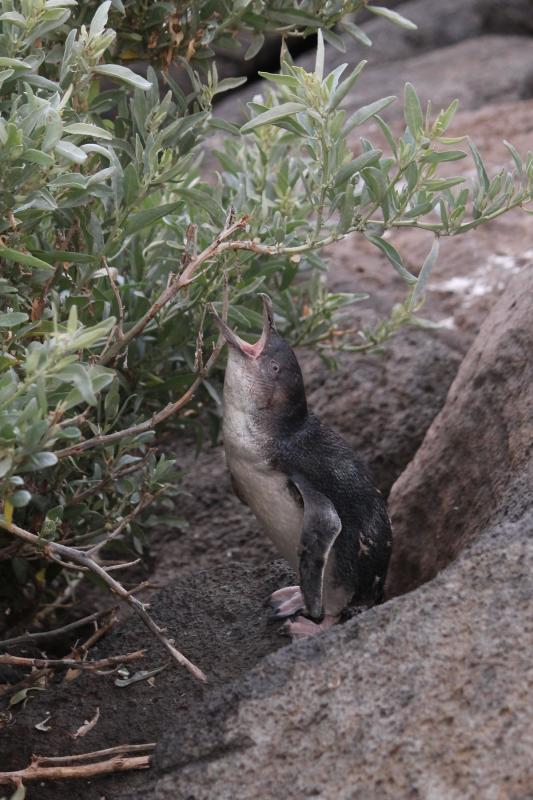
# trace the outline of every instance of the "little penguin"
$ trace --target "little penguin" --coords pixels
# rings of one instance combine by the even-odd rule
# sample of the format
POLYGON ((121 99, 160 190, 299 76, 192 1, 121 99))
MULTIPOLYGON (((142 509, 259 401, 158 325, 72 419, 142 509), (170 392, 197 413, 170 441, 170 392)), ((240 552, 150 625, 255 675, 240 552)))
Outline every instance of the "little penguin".
POLYGON ((385 502, 365 467, 342 438, 308 410, 302 373, 294 351, 276 330, 271 300, 263 293, 263 330, 255 345, 244 341, 212 310, 215 321, 230 346, 224 384, 223 438, 227 464, 237 496, 251 508, 270 539, 299 576, 299 586, 291 586, 275 591, 271 598, 275 617, 287 618, 286 629, 293 639, 316 634, 360 610, 381 602, 392 545, 392 532, 385 502))

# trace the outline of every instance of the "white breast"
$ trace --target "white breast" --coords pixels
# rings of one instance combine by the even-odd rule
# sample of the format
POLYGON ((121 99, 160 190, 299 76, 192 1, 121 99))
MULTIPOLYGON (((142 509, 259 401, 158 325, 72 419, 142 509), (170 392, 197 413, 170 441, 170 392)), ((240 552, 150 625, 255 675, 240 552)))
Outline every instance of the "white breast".
POLYGON ((228 466, 238 487, 239 491, 282 556, 296 569, 298 561, 297 553, 303 524, 303 511, 288 488, 288 479, 286 475, 272 469, 266 461, 262 452, 264 444, 257 432, 249 429, 249 418, 236 412, 224 416, 224 444, 228 466))

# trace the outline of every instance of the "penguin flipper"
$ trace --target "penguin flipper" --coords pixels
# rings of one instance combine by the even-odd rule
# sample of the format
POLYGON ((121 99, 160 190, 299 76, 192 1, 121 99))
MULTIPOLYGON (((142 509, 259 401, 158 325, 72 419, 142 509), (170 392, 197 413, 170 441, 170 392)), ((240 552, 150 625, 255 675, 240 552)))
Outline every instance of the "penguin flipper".
POLYGON ((333 503, 322 493, 313 487, 307 479, 300 473, 291 474, 291 480, 298 490, 302 498, 304 507, 303 527, 300 541, 299 556, 300 585, 307 611, 312 618, 320 620, 324 615, 324 600, 323 593, 324 573, 329 553, 343 526, 333 503))

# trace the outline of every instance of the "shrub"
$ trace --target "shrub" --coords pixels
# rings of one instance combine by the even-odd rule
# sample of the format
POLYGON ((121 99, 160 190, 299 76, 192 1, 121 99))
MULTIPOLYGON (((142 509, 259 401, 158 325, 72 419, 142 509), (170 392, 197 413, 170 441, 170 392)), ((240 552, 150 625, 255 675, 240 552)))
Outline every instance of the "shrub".
MULTIPOLYGON (((223 17, 208 0, 191 5, 127 2, 84 3, 80 9, 73 0, 0 0, 0 246, 3 350, 0 359, 0 490, 3 501, 1 578, 5 600, 16 613, 70 589, 89 572, 145 612, 110 575, 111 568, 130 551, 142 553, 147 510, 156 498, 171 515, 180 479, 173 464, 154 445, 154 425, 165 420, 201 438, 206 427, 217 437, 220 345, 206 310, 211 302, 247 333, 260 326, 256 291, 265 287, 272 295, 280 326, 295 344, 359 350, 377 346, 404 324, 426 324, 418 315, 427 278, 437 256, 438 236, 463 233, 530 199, 533 159, 529 153, 525 165, 510 144, 513 169, 489 178, 475 145, 469 144, 478 177, 469 189, 463 177, 441 177, 440 165, 467 157, 458 139, 445 136, 457 103, 435 115, 423 112, 413 86, 405 87, 405 134, 397 139, 381 114, 395 98, 379 99, 346 118, 342 102, 361 77, 364 61, 346 76, 344 66, 324 75, 324 38, 336 47, 343 42, 331 29, 345 13, 367 5, 363 0, 349 4, 227 1, 223 17), (351 340, 341 334, 351 305, 364 295, 328 293, 323 280, 322 247, 353 233, 364 236, 385 254, 407 285, 405 299, 381 324, 351 340), (280 74, 261 73, 271 88, 250 104, 250 118, 240 130, 212 113, 213 98, 243 81, 218 78, 212 44, 239 46, 238 33, 248 33, 247 57, 258 52, 268 31, 304 36, 319 30, 315 72, 294 65, 285 46, 280 74), (384 232, 408 225, 425 229, 433 242, 418 276, 411 274, 384 232), (346 143, 348 134, 371 117, 378 121, 387 149, 362 138, 355 157, 346 143), (217 175, 206 175, 201 168, 205 141, 215 132, 222 137, 217 175), (150 59, 145 79, 121 63, 132 58, 150 59), (166 68, 173 58, 190 85, 187 91, 166 68), (194 398, 189 415, 174 416, 194 398)), ((387 8, 367 7, 404 25, 411 24, 387 8)), ((366 38, 353 22, 343 21, 344 31, 361 40, 366 38)))

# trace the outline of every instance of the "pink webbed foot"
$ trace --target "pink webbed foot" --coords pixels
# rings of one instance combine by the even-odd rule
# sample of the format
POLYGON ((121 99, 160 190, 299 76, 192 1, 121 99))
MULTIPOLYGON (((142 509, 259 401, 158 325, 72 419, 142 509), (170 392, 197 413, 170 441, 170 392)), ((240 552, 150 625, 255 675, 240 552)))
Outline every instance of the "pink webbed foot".
POLYGON ((273 593, 270 598, 270 602, 274 610, 273 617, 276 619, 280 619, 295 615, 304 609, 304 600, 299 586, 290 586, 278 590, 273 593))
POLYGON ((315 622, 312 620, 300 615, 295 620, 286 622, 283 627, 293 640, 301 639, 320 634, 337 623, 341 617, 326 615, 320 623, 315 622))

